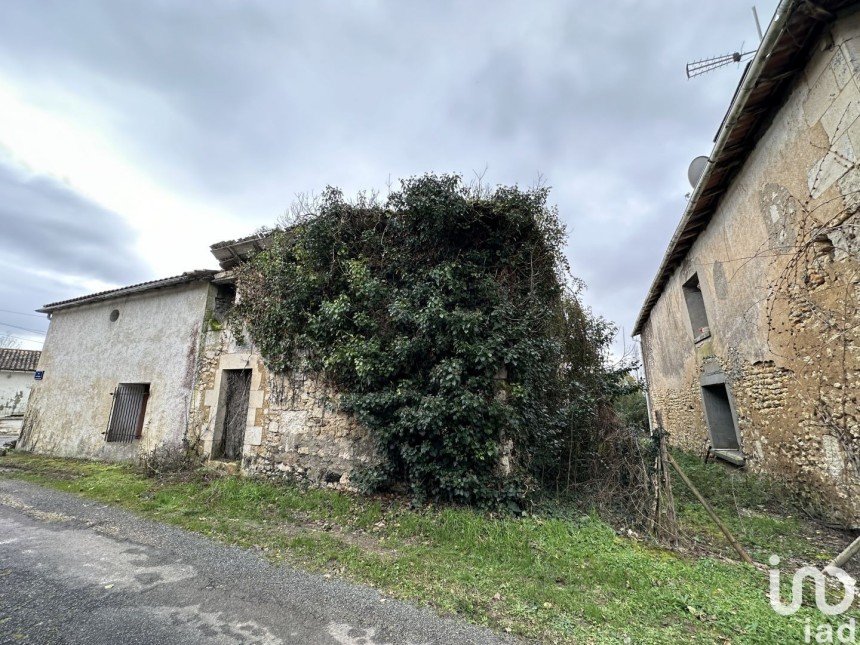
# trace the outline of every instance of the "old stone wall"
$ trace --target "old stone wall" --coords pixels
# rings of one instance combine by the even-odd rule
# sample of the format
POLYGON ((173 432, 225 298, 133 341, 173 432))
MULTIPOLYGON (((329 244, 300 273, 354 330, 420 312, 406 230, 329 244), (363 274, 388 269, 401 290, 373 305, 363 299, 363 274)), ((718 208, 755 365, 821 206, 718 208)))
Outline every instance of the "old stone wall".
POLYGON ((197 393, 196 422, 205 454, 212 457, 223 423, 224 390, 222 386, 224 369, 252 369, 247 423, 241 465, 243 472, 273 477, 287 477, 313 484, 347 488, 351 487, 350 477, 356 470, 377 463, 376 452, 366 429, 340 408, 340 396, 317 375, 301 370, 286 374, 270 373, 252 345, 240 345, 229 331, 220 329, 208 332, 205 338, 197 393))
POLYGON ((20 447, 25 450, 62 456, 94 458, 109 460, 135 460, 161 443, 180 443, 188 429, 201 329, 211 288, 207 281, 161 289, 60 310, 53 314, 39 364, 44 373, 44 380, 35 382, 25 418, 20 447), (150 391, 141 438, 129 443, 106 442, 105 437, 113 402, 112 393, 119 383, 149 383, 150 391), (112 320, 112 311, 118 311, 116 320, 112 320))
POLYGON ((856 399, 860 390, 860 282, 860 164, 860 13, 839 20, 822 42, 785 103, 731 185, 710 223, 668 283, 640 336, 653 413, 659 411, 672 443, 701 454, 709 439, 700 389, 703 375, 714 372, 723 375, 737 414, 742 449, 748 467, 785 479, 810 510, 848 524, 860 525, 860 416, 856 399), (711 332, 710 337, 695 343, 682 288, 693 274, 698 275, 711 332))
POLYGON ((270 475, 286 474, 318 484, 331 484, 350 487, 350 476, 358 469, 376 463, 375 450, 368 431, 340 408, 340 397, 317 375, 311 373, 293 372, 285 375, 267 374, 266 403, 262 444, 245 461, 248 471, 270 475))

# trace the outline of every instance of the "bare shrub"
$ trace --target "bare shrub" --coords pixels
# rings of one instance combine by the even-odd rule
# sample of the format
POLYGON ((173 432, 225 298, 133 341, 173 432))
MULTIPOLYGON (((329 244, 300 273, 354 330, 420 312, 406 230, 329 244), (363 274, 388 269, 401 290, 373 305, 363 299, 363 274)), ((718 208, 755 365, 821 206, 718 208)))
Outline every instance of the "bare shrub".
POLYGON ((171 475, 194 472, 202 466, 204 459, 197 449, 188 442, 184 441, 177 443, 166 443, 160 444, 142 457, 141 463, 144 473, 147 477, 161 477, 167 475, 171 475))

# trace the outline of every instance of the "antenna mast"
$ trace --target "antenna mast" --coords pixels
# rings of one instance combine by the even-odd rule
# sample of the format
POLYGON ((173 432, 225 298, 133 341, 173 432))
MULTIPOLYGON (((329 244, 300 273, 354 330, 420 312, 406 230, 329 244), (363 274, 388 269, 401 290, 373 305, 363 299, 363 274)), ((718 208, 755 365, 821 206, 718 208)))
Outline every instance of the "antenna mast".
POLYGON ((733 63, 739 63, 756 53, 756 49, 745 52, 738 52, 692 62, 686 64, 686 73, 688 79, 698 76, 733 63))
POLYGON ((761 43, 763 39, 763 35, 756 7, 752 6, 752 11, 756 25, 758 35, 761 43))
MULTIPOLYGON (((743 44, 739 51, 728 54, 705 59, 697 60, 686 65, 686 73, 688 79, 702 75, 706 73, 733 63, 740 63, 755 54, 757 50, 743 51, 743 44)), ((760 41, 764 39, 756 8, 754 5, 752 9, 757 31, 760 41)))

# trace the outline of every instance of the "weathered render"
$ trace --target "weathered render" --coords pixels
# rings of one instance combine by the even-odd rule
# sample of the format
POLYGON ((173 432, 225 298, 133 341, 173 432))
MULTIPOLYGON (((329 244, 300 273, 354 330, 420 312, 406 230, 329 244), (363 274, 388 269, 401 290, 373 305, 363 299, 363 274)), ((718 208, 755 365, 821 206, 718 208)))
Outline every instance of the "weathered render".
MULTIPOLYGON (((235 295, 230 272, 200 271, 45 306, 43 310, 52 316, 40 366, 45 378, 35 386, 19 448, 54 455, 116 460, 139 460, 160 446, 196 449, 210 460, 239 464, 243 472, 276 477, 287 476, 317 484, 348 487, 355 469, 375 463, 375 451, 367 431, 339 407, 339 397, 316 375, 305 372, 274 374, 268 371, 254 346, 237 342, 226 323, 235 295), (147 397, 135 435, 112 441, 113 419, 118 417, 115 400, 120 383, 146 387, 147 397)), ((241 241, 213 246, 213 252, 228 253, 232 261, 260 248, 241 241)))
POLYGON ((26 350, 6 348, 0 348, 0 433, 17 433, 20 429, 22 420, 34 381, 34 373, 38 364, 40 352, 36 350, 26 350))
MULTIPOLYGON (((739 110, 723 124, 711 162, 716 166, 733 151, 719 145, 732 135, 726 132, 745 118, 761 119, 758 141, 739 163, 723 189, 698 186, 636 325, 640 335, 653 421, 668 430, 670 443, 703 455, 708 445, 728 460, 786 480, 809 510, 849 525, 860 526, 860 416, 857 399, 860 388, 860 218, 860 12, 831 18, 805 55, 803 66, 782 72, 788 88, 772 97, 770 111, 750 116, 739 110), (690 225, 692 213, 708 198, 717 202, 698 226, 690 225)), ((754 87, 759 80, 754 73, 741 82, 754 87)), ((768 74, 766 60, 757 74, 768 74)), ((828 19, 823 14, 809 20, 828 19)))
POLYGON ((214 271, 203 271, 185 275, 188 279, 169 279, 46 306, 44 310, 52 315, 40 363, 45 377, 34 386, 19 446, 25 450, 63 456, 96 458, 110 460, 134 460, 161 443, 180 443, 189 427, 189 416, 195 384, 199 344, 212 288, 209 281, 214 271), (129 442, 105 441, 115 392, 120 383, 149 383, 149 394, 139 440, 129 442))

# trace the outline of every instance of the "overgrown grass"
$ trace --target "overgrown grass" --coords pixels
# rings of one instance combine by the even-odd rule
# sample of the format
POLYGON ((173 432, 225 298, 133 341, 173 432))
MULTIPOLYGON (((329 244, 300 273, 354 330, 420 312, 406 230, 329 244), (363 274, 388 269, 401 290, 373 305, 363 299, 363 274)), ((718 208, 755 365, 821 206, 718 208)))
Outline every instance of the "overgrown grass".
MULTIPOLYGON (((827 563, 836 552, 822 550, 822 527, 798 516, 798 510, 786 502, 791 497, 784 488, 774 481, 718 462, 706 464, 699 458, 680 452, 673 452, 674 456, 696 486, 705 496, 723 521, 758 562, 766 562, 771 554, 777 554, 782 559, 817 564, 827 563)), ((689 541, 697 541, 709 548, 734 558, 731 547, 697 500, 677 476, 673 482, 681 534, 689 541)))
MULTIPOLYGON (((373 585, 394 597, 430 605, 442 614, 455 614, 476 623, 551 642, 711 643, 715 642, 760 643, 802 642, 805 618, 821 623, 826 617, 807 607, 791 618, 780 617, 768 606, 766 574, 751 567, 712 558, 687 558, 619 536, 597 517, 583 515, 574 520, 547 517, 499 518, 460 508, 427 508, 412 511, 401 499, 359 496, 238 477, 194 478, 189 481, 147 479, 130 467, 13 453, 0 460, 6 476, 21 478, 124 507, 149 518, 175 524, 232 544, 261 549, 267 557, 373 585)), ((691 476, 704 487, 708 478, 718 478, 709 491, 726 517, 723 472, 700 471, 694 461, 683 461, 691 476)), ((753 539, 767 551, 780 530, 790 530, 791 524, 772 527, 758 520, 746 524, 744 539, 753 539)), ((701 521, 680 485, 676 488, 683 525, 691 530, 701 521)), ((752 504, 757 493, 747 491, 745 502, 752 504)))

